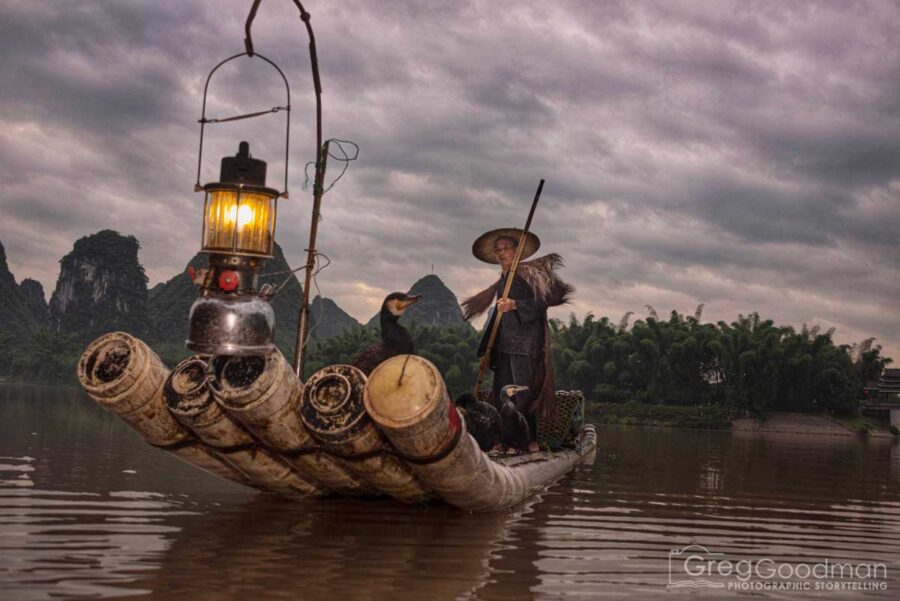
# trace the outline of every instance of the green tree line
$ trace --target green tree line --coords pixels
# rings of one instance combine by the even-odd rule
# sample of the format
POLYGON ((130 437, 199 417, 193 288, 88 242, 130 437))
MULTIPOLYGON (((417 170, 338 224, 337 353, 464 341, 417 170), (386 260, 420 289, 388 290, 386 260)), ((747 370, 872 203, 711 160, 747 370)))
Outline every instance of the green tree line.
POLYGON ((17 342, 7 335, 0 333, 0 376, 6 379, 44 384, 75 384, 75 367, 83 349, 75 340, 75 336, 62 334, 41 327, 25 344, 17 342))
MULTIPOLYGON (((881 355, 881 348, 871 338, 852 345, 835 345, 832 330, 823 332, 818 328, 778 326, 754 313, 731 322, 701 323, 702 306, 692 315, 685 316, 674 311, 664 320, 649 306, 649 316, 629 326, 630 312, 617 323, 588 314, 581 322, 572 315, 568 321, 550 320, 552 350, 557 389, 581 389, 592 402, 630 402, 678 406, 697 405, 721 407, 739 415, 765 416, 775 411, 856 413, 864 385, 878 378, 891 359, 881 355)), ((419 354, 436 364, 443 375, 452 396, 470 390, 478 373, 476 353, 481 334, 467 324, 449 327, 425 326, 415 323, 409 328, 419 354)), ((325 365, 350 362, 355 354, 378 340, 377 331, 357 326, 338 336, 310 344, 306 375, 325 365)))
MULTIPOLYGON (((832 330, 823 332, 818 328, 778 326, 754 313, 731 322, 701 323, 702 304, 694 314, 686 316, 674 311, 664 320, 648 305, 649 315, 630 324, 631 312, 617 322, 589 314, 581 321, 573 315, 568 321, 550 320, 552 349, 557 389, 581 389, 592 402, 631 402, 676 406, 697 405, 721 407, 740 415, 765 416, 774 411, 828 411, 847 414, 857 411, 864 384, 876 379, 891 359, 883 356, 872 338, 853 345, 835 345, 832 330)), ((19 380, 50 383, 74 383, 74 369, 80 351, 70 338, 42 330, 26 345, 13 345, 8 338, 0 337, 0 373, 19 380)), ((476 353, 481 334, 469 325, 429 326, 414 322, 409 328, 419 354, 437 365, 454 397, 473 386, 479 368, 476 353)), ((325 340, 311 342, 307 350, 306 375, 328 364, 349 363, 357 353, 378 341, 378 330, 357 326, 325 340)), ((156 349, 169 366, 188 354, 186 349, 168 347, 156 349)))
POLYGON ((827 411, 850 414, 856 411, 866 383, 877 379, 891 359, 881 355, 881 348, 871 339, 852 345, 836 345, 832 338, 834 331, 803 327, 799 332, 790 326, 776 326, 772 320, 763 320, 758 313, 738 317, 735 322, 701 323, 702 304, 693 315, 685 316, 673 310, 667 319, 660 318, 652 307, 648 307, 650 315, 628 327, 629 313, 615 324, 605 317, 597 319, 590 313, 580 323, 573 315, 567 323, 552 321, 554 365, 558 388, 582 389, 590 399, 602 402, 634 401, 653 404, 723 406, 739 414, 763 417, 774 411, 827 411))

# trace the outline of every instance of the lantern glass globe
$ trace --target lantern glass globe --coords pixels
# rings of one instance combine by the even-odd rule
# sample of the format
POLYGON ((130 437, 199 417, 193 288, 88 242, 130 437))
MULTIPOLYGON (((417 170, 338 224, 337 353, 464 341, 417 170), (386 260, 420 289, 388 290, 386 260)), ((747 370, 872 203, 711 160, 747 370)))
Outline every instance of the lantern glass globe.
POLYGON ((260 192, 237 189, 220 189, 209 191, 205 217, 204 238, 204 251, 234 252, 244 254, 271 255, 275 215, 274 196, 260 192))

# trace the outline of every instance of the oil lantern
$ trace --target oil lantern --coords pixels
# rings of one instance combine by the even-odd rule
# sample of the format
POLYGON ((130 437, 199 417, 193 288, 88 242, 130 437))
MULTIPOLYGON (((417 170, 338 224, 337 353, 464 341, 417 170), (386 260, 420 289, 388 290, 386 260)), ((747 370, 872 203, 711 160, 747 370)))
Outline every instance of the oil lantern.
POLYGON ((201 291, 190 311, 187 348, 200 353, 237 355, 263 353, 274 348, 273 336, 275 321, 273 308, 259 287, 259 272, 265 261, 273 256, 278 191, 266 186, 266 163, 251 156, 248 142, 240 142, 237 155, 222 158, 220 180, 201 187, 205 193, 201 252, 208 255, 208 268, 189 274, 201 291))
POLYGON ((286 78, 280 68, 264 56, 249 51, 226 58, 213 68, 206 80, 200 124, 200 144, 195 191, 204 193, 201 252, 208 256, 208 266, 188 273, 200 293, 190 309, 187 348, 198 353, 232 355, 262 354, 274 349, 275 314, 269 301, 273 285, 259 285, 260 272, 266 260, 273 256, 278 197, 287 197, 290 117, 290 90, 286 78), (259 117, 283 111, 285 115, 284 190, 279 191, 266 185, 267 163, 252 156, 249 143, 242 140, 235 155, 222 158, 218 181, 200 186, 205 126, 259 117), (276 70, 285 86, 287 104, 262 111, 218 119, 207 118, 207 99, 210 81, 215 73, 225 64, 245 56, 262 60, 276 70))

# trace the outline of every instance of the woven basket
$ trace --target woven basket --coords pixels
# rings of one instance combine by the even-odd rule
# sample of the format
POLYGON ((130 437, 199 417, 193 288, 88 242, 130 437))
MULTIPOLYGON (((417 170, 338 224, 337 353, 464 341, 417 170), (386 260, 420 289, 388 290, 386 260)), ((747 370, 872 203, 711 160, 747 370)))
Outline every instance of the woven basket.
POLYGON ((537 439, 539 443, 548 445, 553 451, 561 448, 572 439, 574 434, 572 426, 574 422, 583 420, 585 399, 582 391, 564 391, 556 390, 556 416, 549 418, 537 417, 537 439))

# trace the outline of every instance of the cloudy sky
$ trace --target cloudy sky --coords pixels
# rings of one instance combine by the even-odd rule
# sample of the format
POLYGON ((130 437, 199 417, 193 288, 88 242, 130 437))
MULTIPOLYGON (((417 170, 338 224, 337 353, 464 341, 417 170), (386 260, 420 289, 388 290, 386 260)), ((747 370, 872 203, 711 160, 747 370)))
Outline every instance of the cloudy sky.
MULTIPOLYGON (((356 141, 361 157, 325 198, 318 246, 333 262, 319 277, 319 289, 359 320, 369 319, 386 293, 407 287, 432 269, 461 297, 486 286, 496 274, 470 256, 471 241, 487 228, 522 225, 539 178, 548 180, 533 226, 545 249, 566 257, 565 278, 578 286, 576 302, 555 314, 646 315, 645 305, 691 313, 704 302, 704 320, 729 320, 755 310, 779 323, 833 326, 841 344, 873 336, 900 362, 900 6, 892 0, 865 2, 578 2, 476 1, 330 2, 306 0, 316 30, 324 95, 325 136, 356 141)), ((243 50, 243 24, 250 0, 4 1, 0 8, 1 142, 0 236, 16 279, 37 278, 51 294, 61 259, 77 238, 107 227, 138 237, 140 257, 152 285, 178 273, 197 250, 202 196, 193 193, 203 81, 218 60, 243 50)), ((314 107, 305 32, 290 0, 264 0, 253 28, 255 48, 285 69, 293 91, 290 200, 280 203, 278 239, 295 266, 305 260, 311 197, 301 188, 303 164, 314 156, 314 107)), ((245 58, 228 64, 210 86, 210 116, 226 116, 284 104, 283 85, 262 60, 245 58)), ((284 113, 210 129, 203 182, 217 179, 217 160, 246 138, 255 156, 269 161, 269 184, 281 186, 284 113)))

